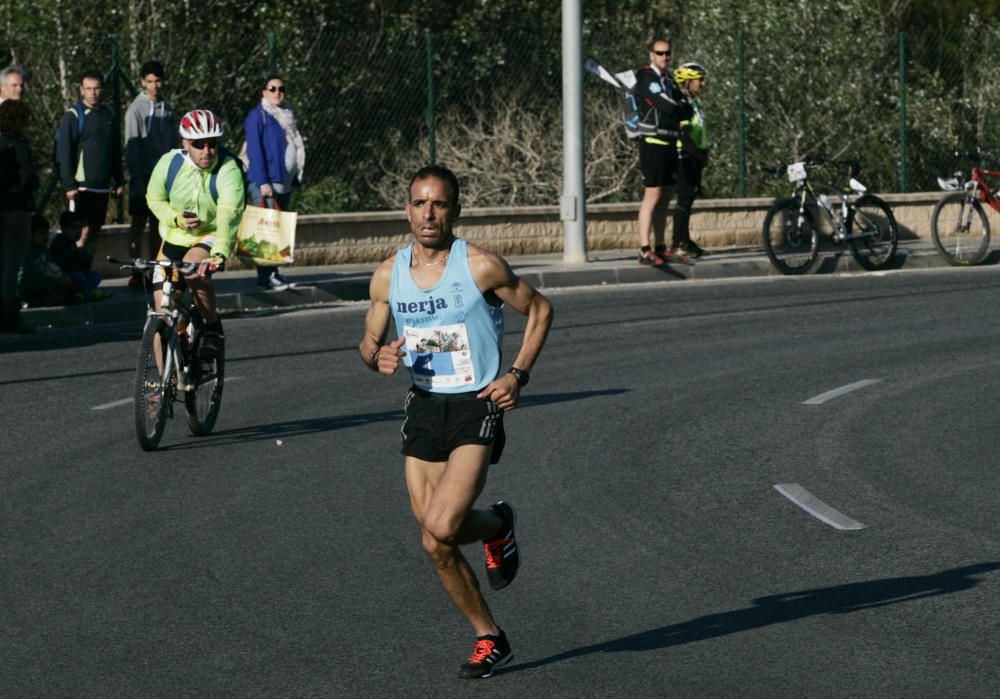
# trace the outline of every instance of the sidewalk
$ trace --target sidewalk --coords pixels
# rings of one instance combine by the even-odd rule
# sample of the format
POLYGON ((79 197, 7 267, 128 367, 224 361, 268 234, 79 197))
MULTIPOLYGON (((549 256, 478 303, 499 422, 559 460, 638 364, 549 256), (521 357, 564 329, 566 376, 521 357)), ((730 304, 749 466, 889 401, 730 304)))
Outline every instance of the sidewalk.
MULTIPOLYGON (((539 289, 635 283, 770 276, 779 275, 760 248, 710 249, 709 254, 692 265, 672 264, 654 268, 638 265, 635 250, 607 250, 590 252, 587 264, 566 264, 559 253, 507 257, 517 274, 539 289)), ((257 287, 254 269, 224 273, 216 277, 217 305, 222 314, 327 304, 368 299, 368 283, 377 264, 373 263, 314 267, 287 267, 282 272, 297 288, 271 292, 257 287)), ((101 287, 112 296, 102 301, 69 306, 28 308, 21 313, 24 321, 40 330, 135 320, 138 324, 145 316, 146 302, 143 294, 128 289, 125 277, 105 281, 101 287)), ((900 243, 894 268, 915 269, 948 266, 944 260, 927 241, 907 241, 900 243)), ((821 258, 810 273, 815 274, 862 272, 844 247, 835 253, 821 258)))

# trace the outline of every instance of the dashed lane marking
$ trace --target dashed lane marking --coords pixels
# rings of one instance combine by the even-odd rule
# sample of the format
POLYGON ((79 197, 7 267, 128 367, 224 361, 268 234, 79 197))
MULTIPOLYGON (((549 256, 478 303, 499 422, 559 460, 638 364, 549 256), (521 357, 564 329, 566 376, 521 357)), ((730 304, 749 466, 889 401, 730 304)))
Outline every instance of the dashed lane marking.
POLYGON ((796 505, 814 517, 834 528, 840 530, 859 530, 865 528, 865 525, 845 515, 817 498, 799 484, 793 483, 779 484, 773 486, 777 491, 796 505))
MULTIPOLYGON (((92 407, 91 410, 98 411, 108 410, 117 407, 134 403, 134 398, 124 398, 92 407)), ((226 377, 225 382, 227 383, 239 380, 244 377, 235 376, 233 377, 226 377)))
POLYGON ((813 397, 803 402, 806 405, 820 405, 828 401, 843 395, 874 384, 879 383, 882 379, 864 379, 823 393, 813 397))

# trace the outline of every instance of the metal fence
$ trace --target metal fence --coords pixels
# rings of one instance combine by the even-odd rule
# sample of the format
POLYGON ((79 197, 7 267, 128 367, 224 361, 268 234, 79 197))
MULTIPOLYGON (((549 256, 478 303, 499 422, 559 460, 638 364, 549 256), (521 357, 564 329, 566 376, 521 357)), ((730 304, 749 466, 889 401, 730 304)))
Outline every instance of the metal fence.
MULTIPOLYGON (((218 111, 227 123, 229 147, 239 148, 245 114, 258 102, 263 79, 270 73, 282 74, 307 147, 305 184, 294 204, 303 214, 399 208, 408 173, 432 160, 454 168, 463 182, 465 206, 557 204, 561 188, 562 156, 560 36, 557 30, 498 34, 488 43, 472 44, 461 32, 329 33, 319 24, 289 36, 254 33, 226 38, 243 59, 239 65, 221 65, 195 53, 168 66, 168 95, 178 112, 201 106, 218 111)), ((760 31, 689 31, 674 37, 674 63, 697 59, 709 68, 709 81, 703 97, 714 154, 704 185, 710 197, 771 196, 787 186, 765 175, 765 167, 809 155, 861 159, 868 187, 881 191, 934 190, 936 176, 949 169, 952 149, 999 142, 996 123, 1000 86, 991 76, 1000 47, 998 28, 972 22, 952 31, 918 35, 864 28, 855 35, 791 27, 781 35, 760 31)), ((610 86, 587 74, 584 87, 587 189, 590 202, 636 201, 642 194, 636 152, 618 124, 619 98, 610 86)), ((46 162, 55 125, 70 97, 58 78, 28 67, 34 73, 26 98, 40 104, 33 133, 36 150, 46 162)), ((121 114, 138 89, 130 76, 128 50, 112 37, 82 48, 73 60, 106 65, 113 87, 106 97, 121 114)), ((646 61, 645 36, 585 34, 584 51, 614 71, 635 67, 646 61)))

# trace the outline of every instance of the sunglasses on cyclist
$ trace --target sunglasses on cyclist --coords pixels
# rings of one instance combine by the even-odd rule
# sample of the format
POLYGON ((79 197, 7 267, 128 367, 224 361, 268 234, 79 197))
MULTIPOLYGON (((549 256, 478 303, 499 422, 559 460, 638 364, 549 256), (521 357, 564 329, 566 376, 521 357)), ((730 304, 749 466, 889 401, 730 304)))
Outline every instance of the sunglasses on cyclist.
POLYGON ((218 139, 206 139, 204 140, 191 141, 191 147, 199 150, 203 150, 207 148, 218 149, 218 139))
POLYGON ((658 56, 671 56, 672 54, 671 50, 655 50, 651 52, 658 56))
POLYGON ((284 94, 286 90, 285 86, 272 86, 274 85, 264 88, 268 91, 273 93, 278 92, 284 94))

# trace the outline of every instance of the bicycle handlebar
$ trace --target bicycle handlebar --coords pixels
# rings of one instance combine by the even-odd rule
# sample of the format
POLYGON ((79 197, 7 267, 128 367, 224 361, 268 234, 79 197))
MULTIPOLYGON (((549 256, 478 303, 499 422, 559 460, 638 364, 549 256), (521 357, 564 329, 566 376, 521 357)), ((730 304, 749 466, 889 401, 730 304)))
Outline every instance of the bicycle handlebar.
MULTIPOLYGON (((820 168, 826 165, 837 166, 846 166, 849 170, 849 177, 856 177, 861 168, 860 161, 855 159, 830 160, 820 157, 813 157, 807 156, 801 160, 807 169, 813 169, 820 168)), ((763 168, 764 172, 769 175, 774 177, 778 177, 785 174, 788 166, 782 165, 767 164, 763 168)))
POLYGON ((122 269, 129 269, 141 271, 157 267, 161 267, 166 269, 173 268, 178 270, 183 274, 187 275, 195 273, 200 263, 186 262, 177 262, 170 260, 149 260, 137 258, 127 261, 108 256, 106 261, 116 264, 120 264, 122 269))

